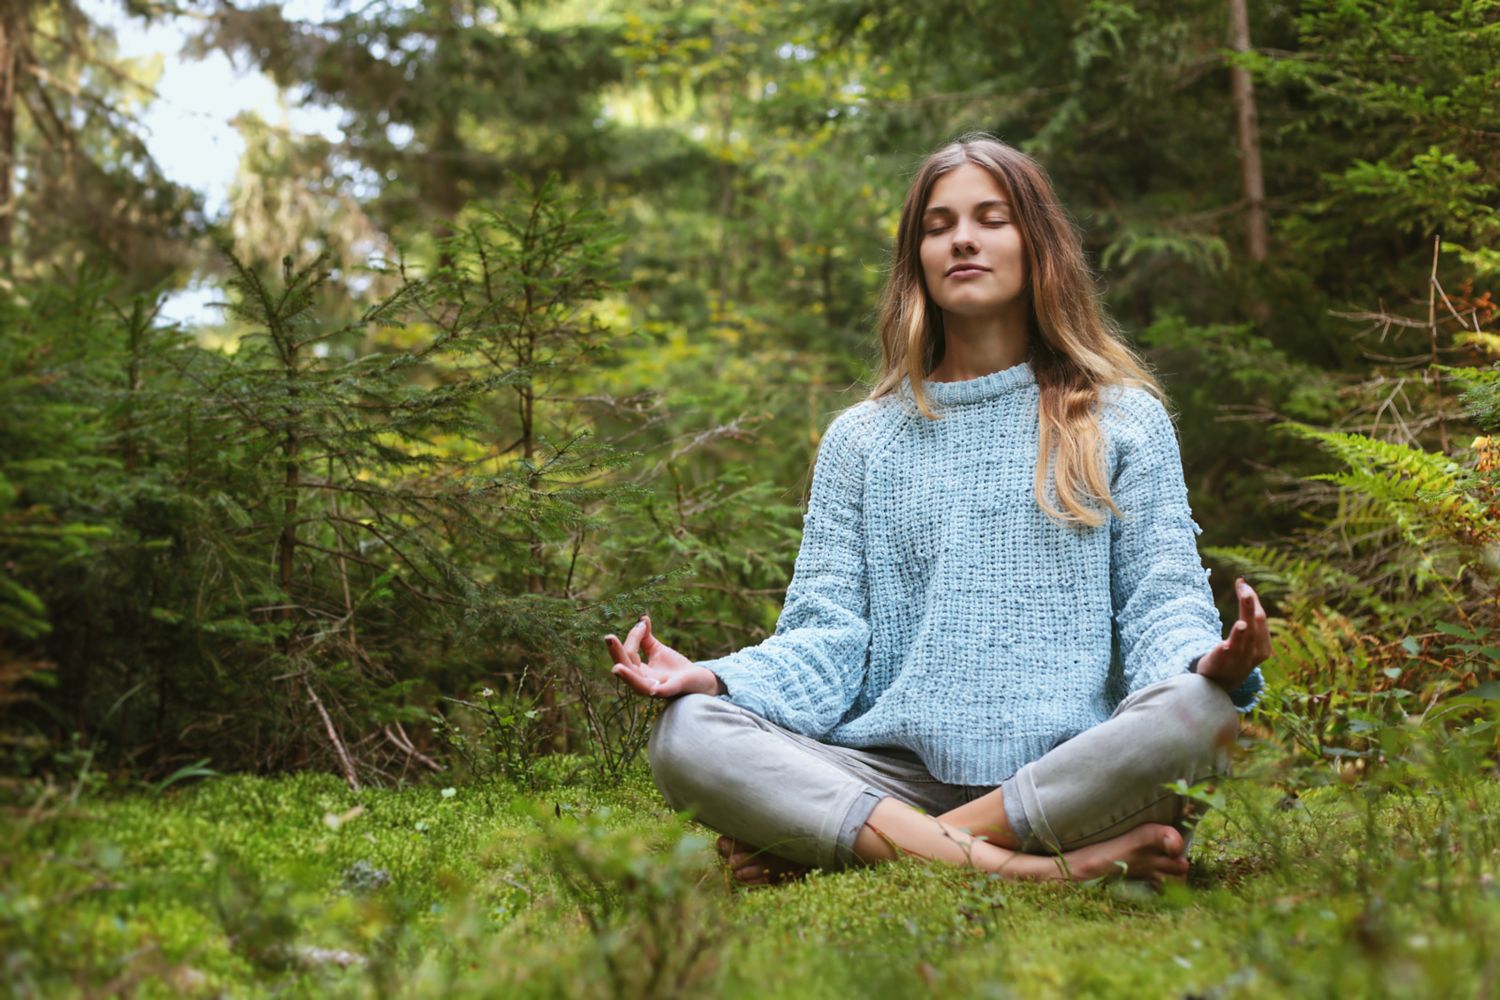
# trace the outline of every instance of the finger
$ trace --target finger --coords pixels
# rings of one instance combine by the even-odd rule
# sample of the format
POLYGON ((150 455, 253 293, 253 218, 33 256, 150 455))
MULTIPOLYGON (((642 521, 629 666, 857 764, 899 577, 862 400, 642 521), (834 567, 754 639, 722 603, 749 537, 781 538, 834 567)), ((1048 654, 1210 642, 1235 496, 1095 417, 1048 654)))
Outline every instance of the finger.
POLYGON ((1249 623, 1257 633, 1264 628, 1267 618, 1258 596, 1252 587, 1247 583, 1243 585, 1244 592, 1241 604, 1241 617, 1249 623))
POLYGON ((629 686, 640 691, 639 683, 641 679, 631 666, 623 661, 617 660, 610 670, 612 674, 623 681, 629 686))
POLYGON ((662 645, 653 634, 649 615, 643 615, 641 620, 644 626, 644 631, 642 635, 640 649, 647 660, 651 659, 658 647, 662 645))
POLYGON ((656 681, 645 676, 630 665, 623 663, 617 663, 612 672, 625 681, 627 685, 640 694, 651 696, 656 694, 656 681))
POLYGON ((1244 578, 1240 576, 1236 582, 1236 592, 1239 603, 1239 618, 1248 621, 1253 617, 1255 605, 1255 593, 1244 578))
POLYGON ((638 692, 649 696, 666 698, 675 696, 682 693, 683 678, 679 677, 662 678, 653 676, 638 664, 617 664, 614 671, 625 679, 638 692))
POLYGON ((1236 625, 1231 627, 1227 635, 1219 644, 1214 651, 1220 655, 1232 651, 1236 636, 1237 622, 1236 625))
POLYGON ((1231 630, 1229 641, 1231 655, 1238 657, 1243 656, 1248 647, 1249 623, 1242 619, 1235 623, 1231 630))
POLYGON ((628 632, 623 645, 627 652, 638 658, 641 640, 646 628, 644 616, 628 632))
POLYGON ((612 634, 606 637, 606 645, 616 663, 637 667, 642 667, 639 657, 629 652, 623 645, 617 637, 612 634))
POLYGON ((1254 600, 1254 613, 1252 620, 1256 642, 1254 643, 1258 662, 1269 658, 1270 652, 1270 633, 1268 625, 1268 617, 1258 597, 1252 593, 1254 600))
MULTIPOLYGON (((1238 657, 1240 648, 1240 638, 1244 622, 1237 621, 1231 627, 1228 634, 1213 651, 1215 661, 1213 665, 1216 670, 1227 662, 1231 662, 1238 657)), ((1200 673, 1205 665, 1200 660, 1200 673)))

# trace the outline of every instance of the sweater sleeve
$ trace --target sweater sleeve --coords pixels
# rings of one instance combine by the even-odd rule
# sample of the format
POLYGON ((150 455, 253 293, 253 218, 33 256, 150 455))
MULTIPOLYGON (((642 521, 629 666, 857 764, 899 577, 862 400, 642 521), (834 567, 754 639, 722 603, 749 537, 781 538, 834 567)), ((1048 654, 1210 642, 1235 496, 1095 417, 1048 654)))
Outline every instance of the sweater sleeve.
POLYGON ((697 663, 717 674, 728 689, 727 699, 787 729, 816 738, 831 730, 851 706, 865 677, 870 641, 862 511, 864 457, 858 439, 859 415, 853 409, 837 416, 822 439, 814 466, 812 489, 793 575, 774 634, 758 644, 717 659, 697 663))
MULTIPOLYGON (((1119 405, 1123 415, 1116 430, 1111 493, 1125 516, 1111 519, 1111 593, 1116 635, 1127 695, 1190 668, 1196 657, 1206 653, 1223 640, 1222 624, 1195 541, 1202 529, 1192 518, 1176 433, 1168 413, 1156 397, 1141 389, 1127 389, 1119 405)), ((1264 681, 1258 666, 1230 696, 1237 709, 1246 713, 1255 707, 1264 681)))

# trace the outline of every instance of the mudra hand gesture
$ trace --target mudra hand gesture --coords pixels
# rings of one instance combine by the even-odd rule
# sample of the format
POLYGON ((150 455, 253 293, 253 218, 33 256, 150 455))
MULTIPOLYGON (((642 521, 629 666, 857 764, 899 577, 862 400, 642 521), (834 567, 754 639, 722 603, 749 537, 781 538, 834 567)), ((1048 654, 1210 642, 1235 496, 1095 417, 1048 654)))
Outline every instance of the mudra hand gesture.
POLYGON ((1236 580, 1236 593, 1239 600, 1239 618, 1231 628, 1228 637, 1199 659, 1197 670, 1199 674, 1214 680, 1227 690, 1234 691, 1258 664, 1270 657, 1271 643, 1266 615, 1253 588, 1241 577, 1236 580))
POLYGON ((643 614, 637 624, 631 629, 623 643, 612 633, 604 638, 615 663, 612 672, 640 694, 664 698, 691 693, 720 694, 720 681, 713 672, 697 666, 689 659, 659 640, 652 634, 649 616, 643 614))

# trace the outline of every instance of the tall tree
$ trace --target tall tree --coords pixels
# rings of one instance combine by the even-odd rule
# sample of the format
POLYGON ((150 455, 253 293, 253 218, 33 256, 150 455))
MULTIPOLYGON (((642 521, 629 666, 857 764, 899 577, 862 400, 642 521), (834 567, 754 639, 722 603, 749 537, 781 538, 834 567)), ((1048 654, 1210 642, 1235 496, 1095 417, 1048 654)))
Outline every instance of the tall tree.
POLYGON ((0 273, 14 278, 44 271, 58 263, 85 258, 101 258, 138 287, 150 287, 168 278, 193 252, 188 244, 197 197, 165 178, 139 136, 134 116, 152 92, 142 71, 115 58, 111 35, 93 22, 73 0, 17 0, 0 5, 0 273))
POLYGON ((509 0, 433 0, 363 3, 336 0, 322 21, 304 22, 288 18, 277 3, 217 5, 195 45, 196 51, 220 50, 250 58, 284 87, 303 90, 306 102, 341 108, 344 139, 333 151, 340 160, 364 170, 377 189, 366 210, 405 245, 432 230, 440 240, 465 202, 503 194, 508 171, 538 182, 553 168, 576 180, 606 161, 595 119, 598 90, 619 77, 613 23, 586 19, 584 4, 544 10, 509 0))
POLYGON ((0 10, 0 274, 10 275, 15 211, 14 179, 16 159, 16 103, 27 44, 24 33, 29 23, 29 4, 19 2, 5 4, 0 10))
MULTIPOLYGON (((1264 261, 1267 255, 1267 233, 1265 215, 1265 189, 1260 147, 1258 118, 1256 111, 1253 82, 1248 68, 1236 62, 1230 69, 1245 208, 1246 254, 1251 261, 1264 261)), ((1245 54, 1251 50, 1249 21, 1246 0, 1230 0, 1230 47, 1236 53, 1245 54)))

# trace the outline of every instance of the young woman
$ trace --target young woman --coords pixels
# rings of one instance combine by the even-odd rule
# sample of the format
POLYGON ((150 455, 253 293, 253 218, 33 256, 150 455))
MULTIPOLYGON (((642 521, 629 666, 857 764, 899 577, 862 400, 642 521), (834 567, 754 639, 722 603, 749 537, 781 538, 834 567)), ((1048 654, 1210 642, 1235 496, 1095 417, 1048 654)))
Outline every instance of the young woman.
POLYGON ((616 674, 643 695, 674 699, 656 724, 647 753, 667 802, 722 833, 720 848, 743 882, 777 881, 811 866, 839 867, 915 854, 1025 879, 1090 878, 1115 872, 1156 882, 1186 875, 1186 803, 1163 786, 1224 773, 1240 712, 1254 707, 1271 645, 1264 612, 1249 584, 1237 580, 1239 618, 1226 640, 1197 549, 1176 434, 1159 385, 1104 314, 1079 238, 1038 163, 989 135, 973 132, 933 153, 919 168, 906 196, 880 318, 883 367, 870 397, 836 416, 819 445, 801 546, 775 634, 723 658, 694 663, 659 640, 644 614, 623 641, 606 636, 616 674))

